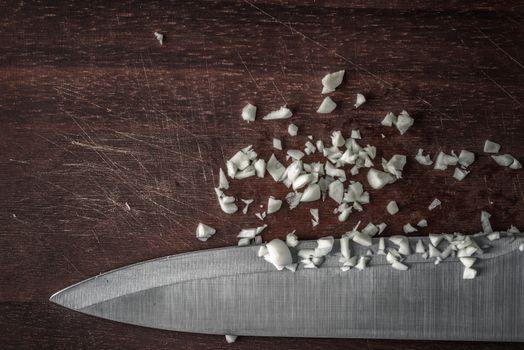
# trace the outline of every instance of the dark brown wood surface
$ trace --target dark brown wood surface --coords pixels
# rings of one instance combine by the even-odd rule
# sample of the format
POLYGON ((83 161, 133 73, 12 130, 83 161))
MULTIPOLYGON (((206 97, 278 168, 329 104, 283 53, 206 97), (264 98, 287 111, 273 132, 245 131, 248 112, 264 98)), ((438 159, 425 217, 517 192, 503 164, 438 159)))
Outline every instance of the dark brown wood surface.
MULTIPOLYGON (((302 147, 308 134, 327 139, 333 130, 361 129, 363 142, 378 146, 379 156, 410 155, 404 179, 380 191, 371 191, 372 202, 342 225, 330 212, 334 205, 328 201, 320 207, 321 225, 311 229, 308 210, 320 204, 303 205, 292 211, 285 209, 267 219, 266 239, 281 237, 294 228, 302 239, 342 233, 358 221, 388 222, 387 235, 400 232, 403 224, 426 217, 431 225, 419 232, 478 232, 481 209, 491 211, 493 225, 500 230, 514 224, 524 229, 524 173, 499 167, 481 150, 486 137, 502 144, 502 151, 524 160, 524 5, 520 2, 440 2, 421 0, 402 3, 379 1, 282 2, 278 1, 77 2, 1 2, 0 18, 0 349, 359 349, 509 349, 524 348, 518 344, 330 339, 261 338, 245 337, 230 346, 219 336, 178 333, 135 327, 87 316, 51 304, 47 298, 59 289, 99 273, 147 259, 178 253, 235 244, 238 228, 260 224, 253 214, 228 216, 220 211, 214 195, 218 169, 238 149, 250 143, 266 160, 272 152, 271 137, 280 137, 286 147, 302 147), (478 158, 465 182, 452 179, 452 169, 441 172, 417 165, 412 157, 420 146, 431 153, 467 149, 475 152, 478 158), (322 97, 320 80, 325 73, 346 68, 346 81, 333 95, 340 107, 332 114, 323 116, 314 113, 322 97), (258 106, 260 115, 286 104, 297 113, 288 121, 244 123, 239 112, 247 100, 258 106), (396 130, 379 125, 386 112, 407 109, 416 119, 414 127, 401 137, 396 130), (195 239, 194 230, 200 220, 217 228, 218 233, 205 244, 195 239), (384 205, 394 198, 402 208, 396 217, 387 216, 384 205), (356 92, 364 92, 369 100, 358 112, 352 108, 356 92), (293 139, 285 133, 289 121, 299 125, 301 134, 293 139), (435 196, 443 201, 442 209, 428 212, 426 207, 435 196), (165 32, 165 44, 161 47, 152 35, 155 30, 165 32)), ((287 189, 267 178, 232 182, 232 194, 264 204, 269 194, 283 197, 287 189)))

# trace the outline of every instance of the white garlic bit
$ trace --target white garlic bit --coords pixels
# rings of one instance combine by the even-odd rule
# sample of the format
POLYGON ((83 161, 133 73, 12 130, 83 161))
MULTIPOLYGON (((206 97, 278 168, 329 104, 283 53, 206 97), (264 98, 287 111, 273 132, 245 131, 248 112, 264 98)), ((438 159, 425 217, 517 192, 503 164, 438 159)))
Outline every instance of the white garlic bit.
POLYGON ((470 171, 457 167, 454 171, 453 178, 454 178, 459 181, 461 181, 468 175, 470 171))
POLYGON ((279 110, 273 111, 262 118, 265 120, 275 120, 286 119, 290 118, 293 114, 291 110, 285 106, 281 106, 279 110))
POLYGON ((360 93, 357 93, 356 97, 356 101, 354 105, 356 109, 357 108, 358 108, 366 102, 366 99, 364 95, 360 93))
POLYGON ((243 214, 247 214, 248 210, 249 207, 251 203, 253 203, 254 200, 252 199, 241 199, 241 200, 245 205, 243 209, 242 210, 243 214))
MULTIPOLYGON (((381 123, 382 125, 390 127, 395 124, 396 124, 397 120, 397 117, 391 112, 389 112, 384 118, 381 123)), ((386 136, 382 137, 385 138, 385 137, 386 136)))
POLYGON ((229 183, 223 170, 220 167, 219 174, 219 184, 218 188, 221 189, 229 189, 229 183))
POLYGON ((401 135, 403 135, 414 123, 414 119, 409 115, 407 111, 403 110, 398 116, 395 124, 401 135))
POLYGON ((296 125, 292 123, 288 125, 288 134, 291 136, 297 136, 298 132, 298 126, 296 126, 296 125))
POLYGON ((433 162, 429 154, 425 155, 423 155, 424 150, 420 148, 419 148, 416 157, 415 155, 415 159, 419 164, 427 166, 428 166, 434 163, 433 162))
POLYGON ((437 198, 435 198, 430 204, 428 207, 428 208, 430 211, 434 209, 439 206, 441 206, 441 201, 437 198))
POLYGON ((319 223, 319 210, 316 208, 312 208, 314 209, 310 209, 310 213, 312 217, 312 226, 314 227, 318 225, 319 223))
POLYGON ((201 241, 207 241, 210 237, 216 233, 215 229, 205 224, 201 223, 199 223, 196 230, 196 238, 200 240, 201 241))
POLYGON ((328 96, 324 98, 319 107, 317 110, 317 113, 322 114, 327 114, 332 112, 337 106, 337 104, 328 96))
POLYGON ((282 205, 282 200, 277 199, 272 196, 270 196, 268 200, 267 209, 267 215, 275 213, 279 211, 282 205))
POLYGON ((164 45, 163 44, 164 35, 162 33, 158 32, 155 32, 153 33, 155 37, 160 44, 160 45, 164 45))
POLYGON ((476 276, 477 275, 477 271, 476 270, 472 268, 466 267, 464 270, 463 275, 463 279, 474 279, 476 276))
POLYGON ((396 201, 390 201, 387 206, 386 208, 387 212, 391 215, 394 215, 399 212, 399 209, 397 204, 396 201))
POLYGON ((225 338, 228 344, 229 343, 234 343, 236 341, 237 337, 236 335, 227 335, 226 333, 225 338))
POLYGON ((322 86, 323 84, 322 94, 326 94, 329 93, 334 92, 337 87, 341 84, 344 76, 345 70, 341 70, 339 71, 327 74, 322 78, 322 86))
POLYGON ((278 150, 282 150, 282 143, 280 139, 274 138, 273 139, 273 148, 277 149, 278 150))
POLYGON ((249 123, 255 121, 256 115, 257 107, 249 103, 245 105, 242 110, 241 116, 243 120, 249 123))
POLYGON ((475 160, 475 154, 472 152, 466 150, 462 150, 459 155, 458 159, 458 163, 464 167, 467 167, 471 165, 475 160))
POLYGON ((292 232, 287 234, 286 237, 286 244, 290 247, 296 247, 299 243, 298 238, 295 234, 295 231, 292 232))
POLYGON ((386 185, 395 182, 395 177, 388 173, 377 170, 373 168, 370 168, 368 172, 367 177, 368 182, 373 189, 380 189, 384 187, 386 185))
POLYGON ((421 219, 417 224, 418 227, 427 227, 428 225, 428 223, 426 219, 421 219))
POLYGON ((497 153, 499 152, 501 147, 500 144, 493 142, 489 140, 486 140, 484 146, 484 152, 487 153, 497 153))

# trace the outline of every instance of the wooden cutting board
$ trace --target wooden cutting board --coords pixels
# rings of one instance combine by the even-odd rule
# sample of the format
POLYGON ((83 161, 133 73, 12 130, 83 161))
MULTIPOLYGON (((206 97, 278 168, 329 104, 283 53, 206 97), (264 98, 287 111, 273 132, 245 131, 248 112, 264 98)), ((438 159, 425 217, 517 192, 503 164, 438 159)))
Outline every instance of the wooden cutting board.
MULTIPOLYGON (((480 228, 480 210, 490 211, 494 228, 506 229, 512 223, 524 229, 524 173, 500 167, 481 151, 486 137, 503 145, 501 150, 524 161, 524 50, 524 9, 518 1, 501 4, 489 2, 442 4, 419 0, 406 5, 375 1, 365 2, 330 1, 325 3, 264 1, 256 2, 188 1, 169 4, 161 1, 87 4, 83 2, 29 4, 15 1, 5 5, 0 16, 0 199, 0 337, 4 348, 45 349, 160 349, 259 348, 285 349, 440 348, 497 349, 501 344, 361 340, 241 338, 231 347, 221 337, 168 332, 128 326, 77 314, 50 304, 47 300, 54 291, 98 273, 146 259, 182 252, 236 244, 239 229, 261 224, 254 214, 270 195, 283 198, 288 190, 268 178, 232 182, 232 195, 256 199, 248 215, 221 213, 212 188, 218 181, 218 168, 240 148, 250 144, 266 160, 273 152, 283 161, 283 153, 272 148, 272 137, 281 138, 286 148, 302 148, 309 134, 327 141, 332 130, 360 129, 364 143, 377 146, 380 156, 409 155, 404 180, 379 191, 370 190, 372 202, 341 225, 331 213, 333 202, 305 204, 291 211, 286 208, 268 218, 264 238, 269 240, 296 229, 299 238, 310 239, 330 234, 337 236, 358 222, 388 222, 387 236, 400 232, 404 224, 426 218, 430 226, 417 232, 477 232, 480 228), (431 153, 470 150, 478 156, 468 177, 461 183, 452 178, 453 169, 440 172, 416 164, 412 157, 420 147, 431 153), (322 99, 320 80, 325 73, 341 69, 347 72, 343 85, 331 96, 340 106, 328 116, 314 113, 322 99), (248 101, 258 106, 260 116, 285 104, 296 112, 292 120, 243 122, 239 111, 248 101), (387 112, 405 109, 415 118, 415 125, 403 136, 379 123, 387 112), (217 234, 205 244, 195 239, 194 232, 199 221, 217 228, 217 234), (320 208, 321 225, 311 228, 309 208, 320 208), (384 209, 389 200, 396 200, 402 210, 393 218, 384 209), (357 92, 364 93, 369 101, 357 111, 352 107, 357 92), (435 196, 443 202, 442 208, 429 212, 426 208, 435 196), (299 136, 292 138, 286 132, 289 121, 299 126, 299 136), (164 45, 160 46, 152 32, 165 32, 164 45)), ((364 172, 355 177, 368 188, 364 172)))

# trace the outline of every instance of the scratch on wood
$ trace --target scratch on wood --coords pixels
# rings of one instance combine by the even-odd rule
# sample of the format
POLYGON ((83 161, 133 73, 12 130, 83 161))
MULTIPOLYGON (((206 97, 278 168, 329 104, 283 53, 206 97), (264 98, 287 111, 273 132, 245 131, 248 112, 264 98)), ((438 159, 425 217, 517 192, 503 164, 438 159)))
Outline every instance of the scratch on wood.
POLYGON ((484 72, 486 71, 482 70, 481 71, 486 78, 487 78, 494 84, 509 97, 520 106, 522 107, 522 104, 511 94, 503 87, 499 84, 486 73, 484 72))
POLYGON ((518 60, 511 55, 505 50, 501 47, 495 42, 486 34, 479 28, 476 28, 486 39, 500 51, 511 60, 519 66, 519 67, 524 69, 524 65, 519 62, 518 60))

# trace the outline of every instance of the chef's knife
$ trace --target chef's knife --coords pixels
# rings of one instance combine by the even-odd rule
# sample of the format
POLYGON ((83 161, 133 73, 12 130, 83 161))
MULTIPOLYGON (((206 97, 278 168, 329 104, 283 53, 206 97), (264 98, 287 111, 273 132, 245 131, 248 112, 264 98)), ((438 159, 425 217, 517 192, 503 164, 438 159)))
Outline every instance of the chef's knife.
MULTIPOLYGON (((477 258, 475 265, 478 274, 475 279, 465 281, 462 277, 464 267, 457 258, 450 257, 436 265, 433 259, 424 259, 418 254, 409 255, 404 262, 410 269, 406 271, 399 271, 391 268, 383 255, 373 255, 368 267, 361 271, 355 269, 345 272, 340 270, 338 239, 332 253, 319 269, 303 269, 300 264, 296 272, 286 270, 278 271, 269 263, 257 256, 258 246, 222 248, 174 255, 128 266, 82 281, 53 295, 50 300, 58 304, 83 313, 130 324, 176 331, 250 336, 339 337, 489 341, 524 341, 524 253, 517 248, 524 240, 521 234, 491 242, 481 236, 479 245, 490 244, 490 248, 477 258)), ((368 248, 353 244, 352 255, 364 255, 368 248)), ((303 241, 298 248, 310 248, 315 246, 315 241, 303 241)), ((412 246, 419 238, 427 245, 427 238, 411 237, 412 246)), ((374 239, 371 250, 376 253, 378 240, 374 239)))

